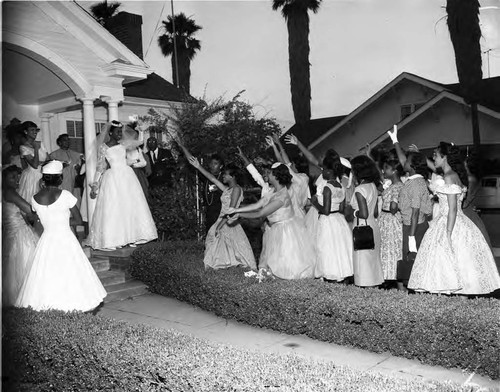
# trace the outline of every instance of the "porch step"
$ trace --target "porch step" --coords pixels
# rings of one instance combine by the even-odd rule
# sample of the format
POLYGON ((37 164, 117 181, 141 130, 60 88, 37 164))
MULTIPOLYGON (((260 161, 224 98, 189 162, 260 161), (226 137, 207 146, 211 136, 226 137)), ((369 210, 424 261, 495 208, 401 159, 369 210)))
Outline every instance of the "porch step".
POLYGON ((97 273, 104 271, 109 271, 110 269, 110 263, 109 258, 94 256, 89 259, 90 262, 92 266, 97 273))
POLYGON ((126 281, 125 273, 121 271, 115 271, 109 270, 107 271, 102 271, 97 273, 98 276, 103 286, 106 288, 109 286, 122 283, 125 283, 126 281))
POLYGON ((148 293, 147 286, 143 283, 137 280, 131 280, 126 282, 114 284, 106 286, 108 294, 104 301, 106 303, 122 300, 142 295, 148 293))

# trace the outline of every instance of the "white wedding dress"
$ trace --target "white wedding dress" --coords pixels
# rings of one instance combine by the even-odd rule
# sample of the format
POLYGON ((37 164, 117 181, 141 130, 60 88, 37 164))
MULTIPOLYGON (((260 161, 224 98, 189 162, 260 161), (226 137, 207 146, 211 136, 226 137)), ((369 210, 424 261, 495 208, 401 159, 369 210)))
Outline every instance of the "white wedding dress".
POLYGON ((132 168, 126 164, 126 149, 121 143, 111 147, 104 144, 99 148, 98 171, 103 171, 102 179, 98 194, 92 222, 86 243, 94 249, 110 249, 124 246, 128 244, 145 243, 157 239, 157 230, 145 196, 139 181, 132 168), (108 161, 110 168, 105 170, 108 161))

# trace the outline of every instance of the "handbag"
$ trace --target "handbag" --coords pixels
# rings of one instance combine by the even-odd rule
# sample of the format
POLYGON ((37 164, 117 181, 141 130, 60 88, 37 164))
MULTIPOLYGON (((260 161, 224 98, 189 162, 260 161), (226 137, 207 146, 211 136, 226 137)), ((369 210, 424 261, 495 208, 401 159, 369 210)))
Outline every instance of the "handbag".
MULTIPOLYGON (((353 240, 354 250, 373 250, 375 247, 373 229, 367 224, 364 226, 359 226, 359 218, 357 218, 357 226, 353 228, 353 240)), ((364 223, 367 223, 366 218, 364 223)))

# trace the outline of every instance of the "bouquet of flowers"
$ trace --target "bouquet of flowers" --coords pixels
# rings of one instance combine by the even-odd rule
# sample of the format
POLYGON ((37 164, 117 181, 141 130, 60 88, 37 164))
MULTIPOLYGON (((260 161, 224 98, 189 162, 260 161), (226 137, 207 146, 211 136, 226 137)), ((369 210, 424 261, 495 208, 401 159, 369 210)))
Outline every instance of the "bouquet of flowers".
POLYGON ((275 278, 272 273, 264 268, 260 268, 258 272, 252 271, 254 270, 250 271, 244 273, 245 277, 255 277, 259 282, 260 283, 267 278, 268 279, 275 279, 275 278))

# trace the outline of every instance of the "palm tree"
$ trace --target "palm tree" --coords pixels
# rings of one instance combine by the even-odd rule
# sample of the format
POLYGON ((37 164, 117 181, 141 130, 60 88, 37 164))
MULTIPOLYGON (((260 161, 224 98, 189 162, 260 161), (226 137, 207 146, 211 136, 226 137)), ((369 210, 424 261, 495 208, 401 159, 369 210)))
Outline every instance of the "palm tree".
POLYGON ((92 5, 90 9, 93 16, 101 25, 105 26, 107 21, 113 17, 116 13, 118 9, 122 4, 118 2, 114 2, 108 3, 107 0, 102 1, 102 2, 92 5))
POLYGON ((446 12, 448 16, 447 21, 450 36, 454 49, 457 70, 461 91, 467 104, 471 105, 471 114, 473 138, 474 147, 478 148, 480 144, 479 122, 477 106, 479 98, 479 90, 482 77, 482 63, 480 41, 481 35, 481 31, 479 23, 479 9, 480 5, 478 0, 447 0, 446 12))
POLYGON ((162 22, 163 24, 164 34, 158 37, 158 43, 164 56, 171 56, 172 70, 172 77, 174 84, 184 90, 186 94, 190 94, 190 78, 191 74, 190 67, 191 62, 196 54, 201 48, 199 40, 192 36, 203 27, 196 24, 194 20, 182 13, 178 13, 173 20, 171 15, 168 16, 167 20, 162 22))
POLYGON ((308 11, 310 10, 315 13, 319 10, 321 0, 273 0, 272 8, 276 11, 281 8, 281 12, 286 21, 288 30, 288 40, 290 83, 293 109, 295 122, 301 124, 310 119, 311 115, 311 94, 309 54, 310 50, 309 43, 309 18, 308 11))

